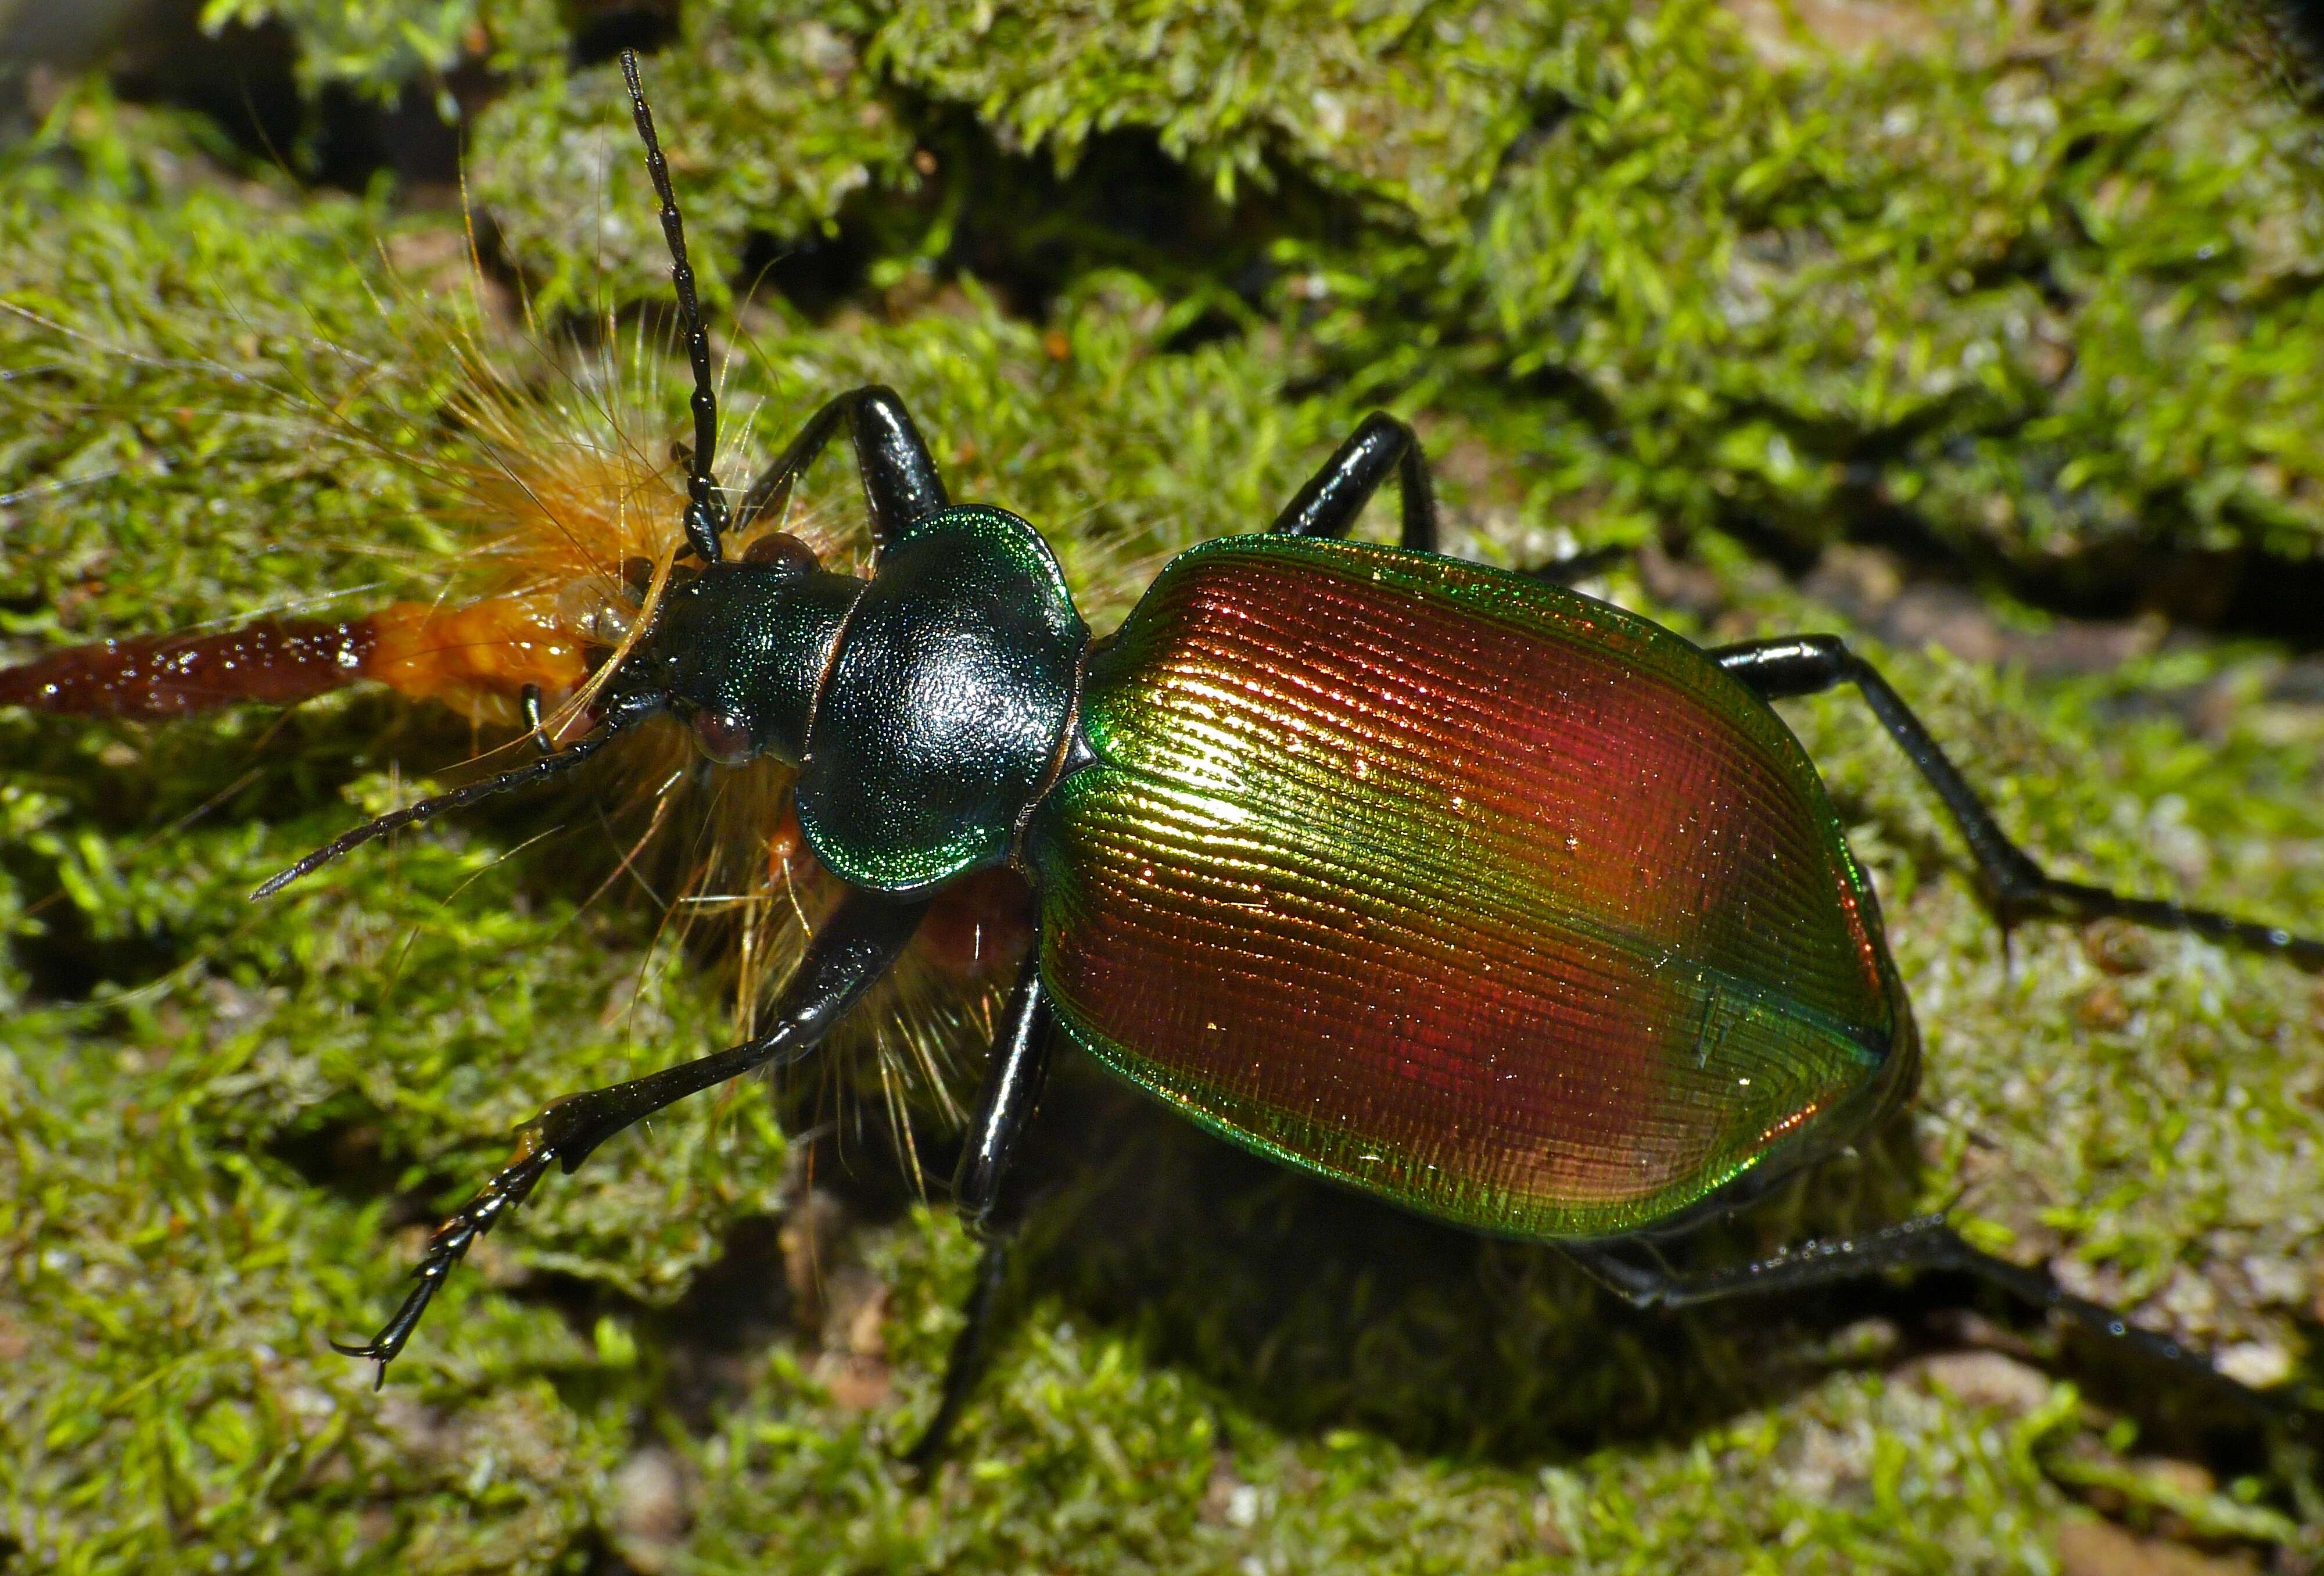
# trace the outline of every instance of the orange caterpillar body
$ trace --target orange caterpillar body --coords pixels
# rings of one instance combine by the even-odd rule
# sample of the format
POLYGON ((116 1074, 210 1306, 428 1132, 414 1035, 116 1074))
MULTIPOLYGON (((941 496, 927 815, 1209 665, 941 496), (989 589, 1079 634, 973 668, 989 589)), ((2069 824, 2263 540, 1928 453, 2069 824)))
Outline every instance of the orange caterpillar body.
POLYGON ((347 621, 263 621, 222 633, 130 639, 61 650, 19 667, 0 670, 0 703, 48 712, 140 718, 181 715, 242 702, 295 703, 359 680, 379 681, 406 696, 445 702, 479 722, 510 722, 518 715, 515 699, 530 685, 550 696, 570 694, 588 675, 583 647, 542 617, 534 598, 496 597, 460 607, 398 602, 347 621))
MULTIPOLYGON (((465 601, 394 602, 346 620, 269 619, 219 632, 130 638, 62 649, 0 672, 0 705, 129 719, 174 718, 240 704, 290 705, 358 683, 376 683, 497 732, 521 725, 536 696, 550 736, 582 722, 592 674, 615 652, 668 577, 683 544, 680 466, 653 458, 637 438, 647 400, 609 401, 561 370, 544 378, 548 394, 521 388, 493 369, 470 328, 455 328, 445 338, 468 376, 450 411, 475 453, 453 459, 381 449, 458 497, 475 544, 459 566, 481 593, 465 601)), ((607 865, 656 859, 677 923, 716 922, 738 973, 737 1015, 747 1036, 761 999, 788 974, 812 922, 837 899, 837 885, 807 852, 788 803, 792 770, 770 759, 721 776, 716 793, 702 791, 687 730, 651 723, 623 735, 607 752, 616 797, 644 812, 644 832, 607 865)), ((954 1115, 945 1075, 953 1049, 989 1037, 999 997, 1031 936, 1022 881, 1005 869, 957 885, 940 899, 873 1004, 833 1040, 842 1065, 871 1042, 883 1096, 900 1129, 907 1083, 927 1086, 954 1115)), ((777 512, 763 527, 799 536, 827 562, 863 562, 869 539, 777 512)), ((327 402, 286 392, 284 400, 339 438, 369 442, 330 419, 327 402)))

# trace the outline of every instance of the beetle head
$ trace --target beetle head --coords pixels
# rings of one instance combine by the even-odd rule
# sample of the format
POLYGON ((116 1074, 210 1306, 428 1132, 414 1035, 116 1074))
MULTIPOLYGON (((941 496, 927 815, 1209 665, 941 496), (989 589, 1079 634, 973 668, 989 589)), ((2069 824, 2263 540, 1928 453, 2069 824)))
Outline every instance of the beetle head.
MULTIPOLYGON (((705 756, 720 765, 737 766, 765 753, 796 765, 804 749, 814 705, 843 622, 866 583, 824 569, 807 544, 786 533, 760 536, 737 556, 710 564, 667 586, 656 604, 651 623, 630 647, 596 703, 597 716, 615 729, 655 712, 669 712, 687 726, 705 756)), ((630 632, 621 619, 635 604, 601 604, 586 615, 595 623, 582 638, 618 641, 630 632)))

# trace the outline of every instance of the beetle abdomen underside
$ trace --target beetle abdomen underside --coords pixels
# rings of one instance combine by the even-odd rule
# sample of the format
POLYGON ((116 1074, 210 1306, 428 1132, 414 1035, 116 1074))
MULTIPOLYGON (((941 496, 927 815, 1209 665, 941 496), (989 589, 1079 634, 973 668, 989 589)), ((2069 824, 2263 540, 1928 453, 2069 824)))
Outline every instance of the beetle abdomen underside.
POLYGON ((1612 1235, 1665 1220, 1756 1166, 1804 1157, 1836 1112, 1891 1095, 1912 1060, 1911 1030, 1867 887, 1812 767, 1776 715, 1681 640, 1616 608, 1472 564, 1352 544, 1256 535, 1213 543, 1174 560, 1090 669, 1083 723, 1099 760, 1058 786, 1037 830, 1046 975, 1061 1020, 1100 1058, 1206 1124, 1250 1146, 1460 1223, 1532 1237, 1612 1235))

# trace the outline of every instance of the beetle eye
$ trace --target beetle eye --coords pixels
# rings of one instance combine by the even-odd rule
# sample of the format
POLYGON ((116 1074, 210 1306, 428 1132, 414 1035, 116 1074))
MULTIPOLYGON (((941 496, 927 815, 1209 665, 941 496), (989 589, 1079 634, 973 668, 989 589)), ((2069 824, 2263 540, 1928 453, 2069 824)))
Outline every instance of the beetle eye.
POLYGON ((696 743, 706 757, 715 764, 731 767, 745 763, 757 752, 751 728, 741 716, 730 711, 699 711, 691 717, 691 726, 696 743))
POLYGON ((776 531, 754 539, 741 551, 741 561, 751 564, 786 567, 795 573, 811 570, 819 567, 819 558, 805 542, 790 533, 776 531))

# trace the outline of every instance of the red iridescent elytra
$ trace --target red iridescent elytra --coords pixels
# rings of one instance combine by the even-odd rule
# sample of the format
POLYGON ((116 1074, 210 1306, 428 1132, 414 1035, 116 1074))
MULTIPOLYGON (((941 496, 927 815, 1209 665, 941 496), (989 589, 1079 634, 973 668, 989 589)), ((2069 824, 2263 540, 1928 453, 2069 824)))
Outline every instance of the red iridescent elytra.
POLYGON ((1593 599, 1471 563, 1359 544, 1270 535, 1222 539, 1175 559, 1090 668, 1082 719, 1099 762, 1063 782, 1034 829, 1046 980, 1061 1022, 1098 1057, 1212 1129, 1265 1153, 1463 1224, 1536 1238, 1608 1236, 1666 1221, 1748 1171, 1781 1172, 1861 1131, 1868 1114, 1908 1093, 1916 1055, 1913 1027, 1866 881, 1813 767, 1775 712, 1678 637, 1593 599))

